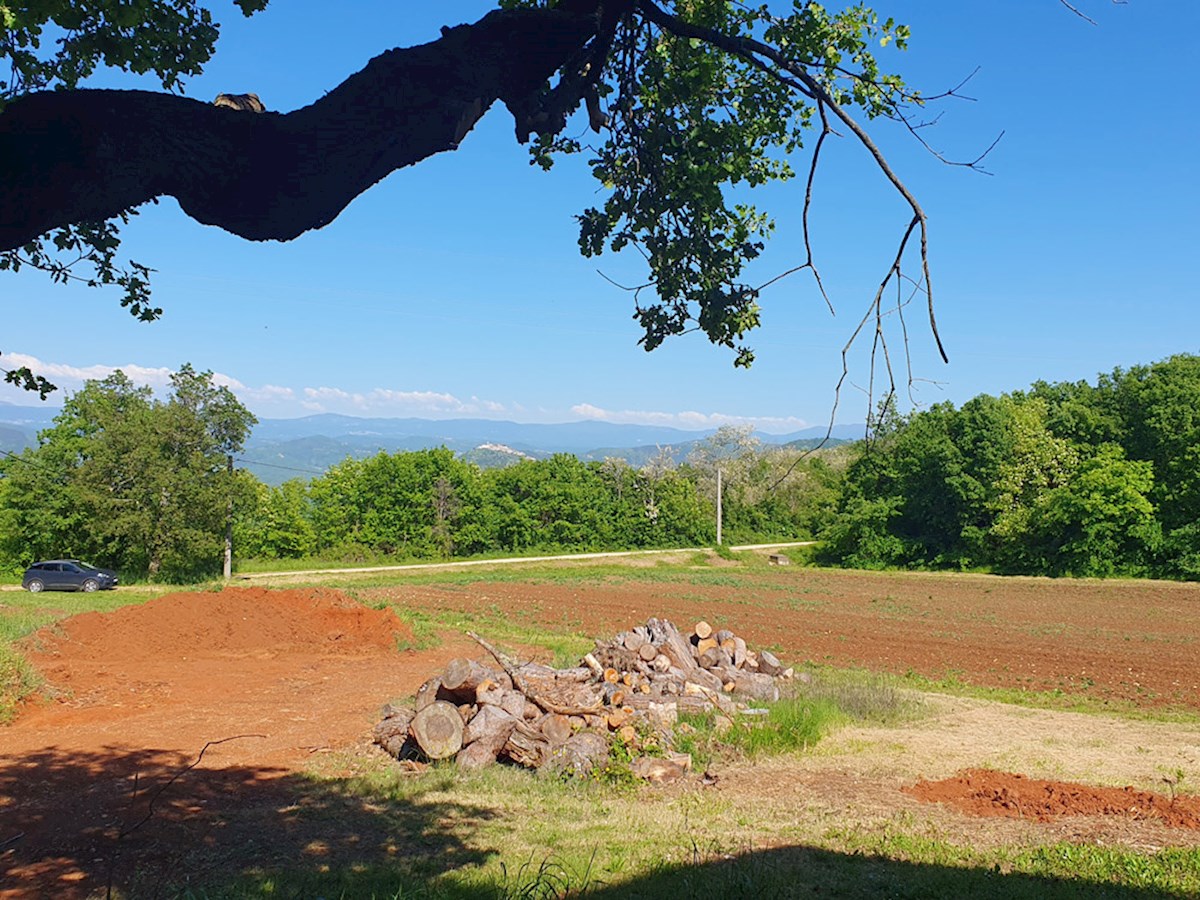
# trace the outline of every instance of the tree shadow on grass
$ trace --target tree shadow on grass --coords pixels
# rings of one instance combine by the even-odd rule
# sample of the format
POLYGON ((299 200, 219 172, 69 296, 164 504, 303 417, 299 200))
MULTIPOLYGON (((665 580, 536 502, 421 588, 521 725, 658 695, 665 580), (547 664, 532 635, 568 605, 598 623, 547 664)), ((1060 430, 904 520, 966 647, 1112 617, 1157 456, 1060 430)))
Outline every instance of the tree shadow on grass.
MULTIPOLYGON (((114 748, 88 753, 49 748, 19 759, 0 760, 0 898, 84 898, 101 896, 222 898, 266 895, 293 898, 445 898, 449 900, 585 897, 601 900, 701 898, 994 898, 998 900, 1140 900, 1186 896, 1161 889, 898 860, 796 845, 661 865, 632 877, 597 876, 604 859, 583 871, 558 865, 553 847, 524 861, 508 859, 505 870, 476 868, 503 853, 475 839, 494 813, 486 808, 444 798, 456 775, 435 773, 397 787, 364 787, 355 778, 318 780, 263 766, 221 766, 218 754, 197 761, 174 752, 114 748)), ((1173 884, 1200 868, 1200 851, 1179 851, 1173 884)), ((1154 866, 1147 866, 1142 883, 1155 885, 1154 866)))
POLYGON ((189 769, 197 761, 174 752, 113 748, 87 753, 49 748, 19 759, 0 760, 0 897, 156 897, 183 894, 193 885, 259 884, 273 872, 285 871, 290 882, 323 881, 327 873, 408 869, 424 860, 435 860, 441 872, 483 862, 493 851, 472 848, 464 841, 492 812, 466 804, 425 798, 439 784, 426 778, 399 799, 388 799, 383 792, 356 793, 353 781, 310 779, 285 770, 250 766, 220 767, 211 755, 189 769))
POLYGON ((1190 896, 1149 887, 1136 887, 1086 880, 1068 880, 1060 878, 936 864, 910 862, 856 853, 844 853, 803 846, 792 846, 739 854, 730 858, 694 864, 664 865, 652 872, 628 881, 590 888, 584 895, 595 900, 637 900, 675 898, 736 897, 757 900, 784 900, 788 898, 888 898, 892 900, 929 900, 935 898, 970 900, 1157 900, 1190 896))

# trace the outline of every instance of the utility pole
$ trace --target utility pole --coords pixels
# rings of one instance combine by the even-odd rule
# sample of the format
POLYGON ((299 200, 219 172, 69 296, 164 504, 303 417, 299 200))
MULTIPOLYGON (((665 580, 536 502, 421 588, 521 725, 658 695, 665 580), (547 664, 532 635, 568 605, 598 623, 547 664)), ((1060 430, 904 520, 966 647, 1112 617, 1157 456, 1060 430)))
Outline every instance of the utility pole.
POLYGON ((722 546, 722 522, 723 518, 722 507, 722 470, 718 467, 716 471, 716 542, 718 546, 722 546))
POLYGON ((232 532, 233 510, 233 467, 234 459, 232 454, 227 454, 227 461, 228 485, 226 526, 225 539, 223 574, 226 581, 231 580, 232 568, 232 532))

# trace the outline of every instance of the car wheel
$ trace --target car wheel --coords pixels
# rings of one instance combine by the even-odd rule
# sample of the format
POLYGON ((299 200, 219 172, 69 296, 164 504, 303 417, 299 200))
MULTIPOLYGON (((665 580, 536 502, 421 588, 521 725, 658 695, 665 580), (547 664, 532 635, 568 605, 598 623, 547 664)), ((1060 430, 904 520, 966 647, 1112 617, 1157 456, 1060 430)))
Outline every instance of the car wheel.
POLYGON ((99 586, 98 582, 94 579, 89 578, 82 583, 82 590, 86 592, 94 592, 98 590, 99 586))
POLYGON ((32 579, 26 586, 27 590, 33 593, 43 592, 44 588, 44 583, 39 579, 32 579))

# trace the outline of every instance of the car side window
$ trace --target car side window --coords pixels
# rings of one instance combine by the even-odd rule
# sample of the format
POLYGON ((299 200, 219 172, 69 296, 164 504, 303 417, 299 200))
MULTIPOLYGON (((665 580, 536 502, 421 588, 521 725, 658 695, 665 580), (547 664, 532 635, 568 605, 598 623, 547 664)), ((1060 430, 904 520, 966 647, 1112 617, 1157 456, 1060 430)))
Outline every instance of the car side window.
POLYGON ((77 573, 80 571, 78 567, 71 563, 63 563, 62 566, 62 571, 69 573, 77 573))
POLYGON ((61 565, 57 564, 45 564, 45 571, 52 572, 57 572, 61 571, 61 565))

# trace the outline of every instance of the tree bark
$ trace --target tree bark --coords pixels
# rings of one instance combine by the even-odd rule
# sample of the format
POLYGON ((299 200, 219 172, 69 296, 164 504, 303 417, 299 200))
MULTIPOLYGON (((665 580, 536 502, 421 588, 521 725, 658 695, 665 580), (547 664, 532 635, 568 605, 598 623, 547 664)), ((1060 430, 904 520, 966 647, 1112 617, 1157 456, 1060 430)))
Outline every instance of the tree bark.
POLYGON ((289 240, 332 221, 355 197, 395 170, 456 147, 497 98, 516 109, 528 108, 547 79, 574 57, 597 32, 599 0, 562 4, 555 9, 493 11, 474 24, 445 29, 439 40, 412 48, 388 50, 313 104, 286 114, 232 109, 169 94, 143 91, 88 90, 39 92, 14 100, 0 114, 0 250, 16 249, 53 228, 76 222, 104 220, 160 196, 174 196, 188 216, 251 240, 289 240))

